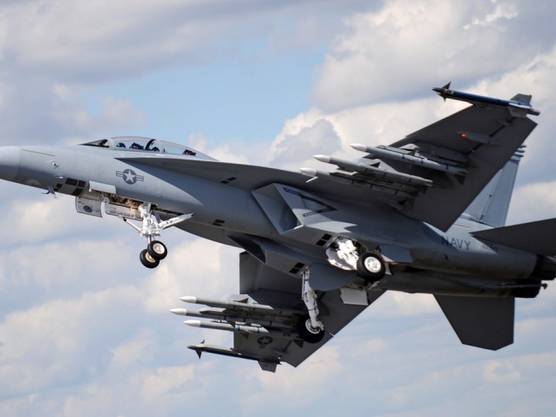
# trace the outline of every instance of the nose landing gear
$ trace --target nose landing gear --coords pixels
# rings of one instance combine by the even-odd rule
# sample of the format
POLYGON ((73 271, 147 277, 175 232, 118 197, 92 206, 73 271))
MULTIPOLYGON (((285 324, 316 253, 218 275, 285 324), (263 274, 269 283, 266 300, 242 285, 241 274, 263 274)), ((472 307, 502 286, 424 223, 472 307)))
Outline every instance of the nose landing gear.
POLYGON ((157 240, 152 240, 154 241, 150 241, 146 249, 149 255, 153 258, 158 260, 162 260, 166 257, 168 253, 167 248, 162 242, 157 240))
POLYGON ((147 249, 143 249, 140 253, 139 257, 142 264, 146 267, 150 269, 156 268, 159 265, 160 261, 150 255, 147 249))
POLYGON ((142 264, 146 267, 151 269, 157 267, 162 259, 167 257, 168 251, 166 245, 160 241, 156 240, 164 229, 171 227, 191 218, 194 215, 191 213, 185 214, 162 221, 157 214, 153 214, 151 203, 144 203, 137 208, 142 219, 141 227, 129 222, 124 217, 123 220, 132 227, 142 236, 146 238, 148 242, 147 248, 141 251, 139 257, 142 264))

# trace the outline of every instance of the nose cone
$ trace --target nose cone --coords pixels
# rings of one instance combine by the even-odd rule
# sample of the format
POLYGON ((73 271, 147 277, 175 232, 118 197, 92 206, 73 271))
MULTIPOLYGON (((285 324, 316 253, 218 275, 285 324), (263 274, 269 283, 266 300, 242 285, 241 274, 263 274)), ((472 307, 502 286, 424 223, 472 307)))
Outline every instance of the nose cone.
POLYGON ((19 169, 20 163, 20 148, 11 146, 7 146, 5 147, 0 147, 0 179, 11 181, 17 177, 19 169))

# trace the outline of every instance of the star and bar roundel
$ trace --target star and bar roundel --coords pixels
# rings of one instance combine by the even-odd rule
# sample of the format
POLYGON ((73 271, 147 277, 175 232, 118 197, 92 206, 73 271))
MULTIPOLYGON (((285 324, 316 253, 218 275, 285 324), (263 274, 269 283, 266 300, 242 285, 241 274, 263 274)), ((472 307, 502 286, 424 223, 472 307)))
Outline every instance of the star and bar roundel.
POLYGON ((131 169, 126 169, 122 171, 116 171, 116 176, 120 178, 126 183, 130 185, 132 185, 139 181, 141 182, 144 181, 144 176, 136 174, 136 172, 131 169))

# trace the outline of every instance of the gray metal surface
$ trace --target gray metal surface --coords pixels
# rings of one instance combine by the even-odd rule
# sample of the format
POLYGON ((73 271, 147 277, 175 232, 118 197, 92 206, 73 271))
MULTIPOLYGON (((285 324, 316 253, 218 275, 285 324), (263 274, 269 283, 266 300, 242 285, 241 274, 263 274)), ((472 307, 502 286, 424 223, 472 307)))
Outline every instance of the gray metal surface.
POLYGON ((486 241, 542 255, 552 255, 556 254, 556 218, 539 221, 479 231, 473 233, 474 236, 486 241))
POLYGON ((240 256, 239 294, 222 299, 208 299, 199 294, 182 299, 194 308, 173 309, 172 313, 196 318, 187 322, 189 326, 234 333, 234 347, 219 347, 203 342, 190 346, 197 354, 210 353, 257 361, 264 370, 273 371, 282 361, 297 367, 386 291, 433 294, 463 343, 495 350, 512 342, 514 297, 536 297, 546 281, 556 276, 555 248, 556 219, 492 229, 505 223, 523 142, 536 124, 526 116, 535 114, 528 96, 519 95, 507 101, 459 92, 446 86, 437 91, 445 97, 471 102, 472 106, 413 133, 388 147, 353 146, 366 154, 355 162, 318 154, 317 160, 336 166, 331 172, 305 168, 301 173, 260 166, 220 162, 192 148, 152 138, 126 137, 103 139, 78 146, 33 146, 0 148, 0 178, 45 190, 50 194, 61 193, 76 196, 76 212, 101 218, 103 214, 120 217, 147 241, 139 259, 147 268, 157 268, 169 251, 161 242, 164 229, 172 226, 201 237, 245 250, 240 256))
POLYGON ((463 344, 479 347, 492 350, 497 350, 513 343, 514 331, 514 318, 515 302, 514 298, 489 298, 434 295, 449 322, 463 344))

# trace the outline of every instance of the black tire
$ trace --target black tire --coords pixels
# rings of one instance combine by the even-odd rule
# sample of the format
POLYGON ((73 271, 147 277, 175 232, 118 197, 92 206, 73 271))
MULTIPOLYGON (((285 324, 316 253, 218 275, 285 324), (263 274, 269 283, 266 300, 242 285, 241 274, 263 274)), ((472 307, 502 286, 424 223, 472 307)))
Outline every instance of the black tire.
POLYGON ((147 250, 150 256, 159 261, 163 259, 168 255, 168 251, 166 246, 161 242, 157 240, 154 240, 149 243, 147 247, 147 250))
POLYGON ((373 253, 368 252, 361 255, 357 263, 357 271, 358 275, 367 280, 373 282, 380 280, 385 274, 386 270, 386 266, 384 261, 381 256, 373 253))
POLYGON ((298 334, 304 341, 312 344, 320 342, 323 338, 325 334, 325 330, 320 330, 316 332, 311 328, 310 324, 310 320, 307 316, 306 318, 299 320, 297 326, 298 334))
POLYGON ((147 249, 145 249, 140 252, 140 256, 139 257, 141 262, 144 267, 151 269, 156 268, 159 264, 159 260, 158 260, 154 258, 148 253, 147 249))

